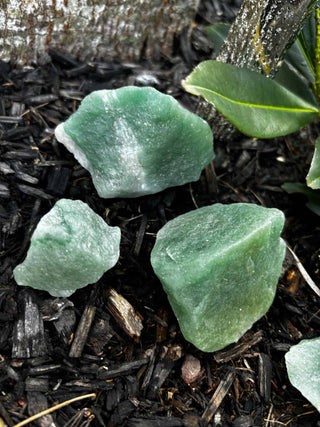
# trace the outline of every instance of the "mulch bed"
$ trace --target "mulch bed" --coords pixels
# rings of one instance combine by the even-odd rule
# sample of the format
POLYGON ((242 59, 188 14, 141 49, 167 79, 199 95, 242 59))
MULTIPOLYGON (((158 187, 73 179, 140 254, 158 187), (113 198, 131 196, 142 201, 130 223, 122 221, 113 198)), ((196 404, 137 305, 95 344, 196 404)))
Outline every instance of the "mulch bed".
MULTIPOLYGON (((150 254, 157 232, 168 220, 193 209, 215 203, 248 202, 281 209, 287 215, 283 236, 314 280, 319 282, 319 218, 305 207, 305 197, 285 193, 280 186, 285 182, 304 182, 312 154, 312 145, 320 127, 314 125, 288 137, 265 141, 242 137, 232 142, 215 141, 215 171, 204 173, 198 182, 167 190, 158 194, 135 199, 100 199, 95 190, 89 174, 54 137, 54 127, 73 113, 84 96, 94 90, 116 88, 126 85, 150 85, 173 96, 194 112, 198 101, 181 89, 180 82, 197 63, 209 56, 211 49, 199 28, 194 30, 191 46, 182 36, 176 43, 175 55, 158 63, 78 63, 75 59, 56 51, 50 51, 31 66, 16 69, 0 61, 0 369, 0 416, 6 425, 13 426, 44 409, 80 396, 89 395, 35 421, 32 425, 49 426, 208 426, 319 426, 319 413, 289 383, 284 363, 284 353, 301 339, 319 336, 320 319, 318 298, 305 282, 293 260, 288 257, 274 303, 266 315, 249 330, 238 343, 216 353, 203 353, 184 340, 163 290, 150 265, 150 254), (80 290, 67 299, 50 297, 47 293, 17 286, 11 272, 25 257, 32 233, 40 219, 60 198, 79 199, 85 202, 111 225, 120 226, 122 235, 120 261, 96 283, 80 290), (121 297, 132 305, 125 314, 119 308, 121 297), (139 321, 144 325, 140 336, 139 321)), ((202 1, 198 18, 201 23, 231 20, 239 2, 202 1)))

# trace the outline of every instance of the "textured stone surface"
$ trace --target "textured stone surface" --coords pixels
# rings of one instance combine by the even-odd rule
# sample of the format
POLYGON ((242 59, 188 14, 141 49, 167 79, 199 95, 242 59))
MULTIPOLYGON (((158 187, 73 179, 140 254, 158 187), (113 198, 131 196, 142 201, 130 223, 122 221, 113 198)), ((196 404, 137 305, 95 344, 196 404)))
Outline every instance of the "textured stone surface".
POLYGON ((110 227, 94 212, 84 202, 61 199, 55 205, 40 221, 33 234, 27 256, 23 263, 17 266, 14 271, 14 278, 19 285, 30 286, 34 288, 48 291, 52 296, 68 297, 77 289, 98 281, 104 273, 115 265, 119 257, 120 231, 119 227, 110 227))
POLYGON ((240 204, 226 205, 217 204, 186 213, 167 223, 158 233, 155 245, 151 254, 151 263, 167 294, 185 338, 203 351, 216 351, 238 340, 254 323, 266 313, 273 301, 285 253, 285 242, 279 237, 284 223, 284 214, 276 209, 269 209, 250 204, 240 204))
POLYGON ((289 351, 285 356, 287 370, 290 382, 300 391, 305 398, 309 400, 316 409, 320 412, 320 338, 315 338, 317 339, 303 340, 297 345, 291 347, 289 351))
POLYGON ((143 88, 129 86, 114 90, 104 90, 93 92, 84 99, 79 108, 68 120, 57 127, 55 132, 56 138, 72 152, 82 166, 89 170, 98 193, 102 198, 118 197, 136 197, 161 191, 166 188, 198 180, 202 170, 213 158, 213 137, 209 125, 199 117, 185 109, 171 96, 165 95, 150 87, 143 88))

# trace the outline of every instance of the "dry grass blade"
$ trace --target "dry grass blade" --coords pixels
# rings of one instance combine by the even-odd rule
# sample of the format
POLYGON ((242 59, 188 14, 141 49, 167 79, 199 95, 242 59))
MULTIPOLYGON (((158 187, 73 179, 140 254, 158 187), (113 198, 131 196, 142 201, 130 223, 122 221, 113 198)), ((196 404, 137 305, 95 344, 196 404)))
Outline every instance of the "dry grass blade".
POLYGON ((320 290, 315 283, 306 270, 297 256, 289 246, 287 244, 287 247, 291 255, 292 255, 297 267, 299 270, 302 276, 307 283, 315 293, 319 296, 320 296, 320 290))
POLYGON ((15 425, 14 427, 21 427, 28 424, 41 417, 57 410, 74 402, 77 401, 88 398, 92 398, 95 399, 96 397, 96 393, 92 393, 85 395, 76 397, 72 399, 65 401, 45 410, 40 412, 39 413, 34 415, 15 425))

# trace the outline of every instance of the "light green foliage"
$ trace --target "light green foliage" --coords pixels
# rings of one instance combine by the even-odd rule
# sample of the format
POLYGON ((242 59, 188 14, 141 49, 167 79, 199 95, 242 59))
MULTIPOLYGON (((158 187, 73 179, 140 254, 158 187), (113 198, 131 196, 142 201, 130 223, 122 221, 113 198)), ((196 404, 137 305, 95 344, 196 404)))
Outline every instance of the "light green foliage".
POLYGON ((213 42, 213 47, 215 52, 218 53, 220 50, 226 37, 227 36, 231 26, 230 24, 221 23, 215 26, 209 26, 205 28, 207 35, 209 40, 213 42))
POLYGON ((313 189, 319 189, 320 187, 320 138, 317 138, 316 142, 315 143, 315 149, 313 157, 311 164, 310 169, 307 176, 307 185, 313 189))
MULTIPOLYGON (((216 61, 206 61, 198 65, 182 84, 192 94, 203 96, 209 102, 235 126, 243 133, 253 137, 270 138, 289 134, 310 123, 319 116, 320 88, 320 16, 319 7, 315 8, 316 2, 312 2, 309 8, 314 8, 298 38, 288 51, 280 68, 273 82, 265 75, 229 64, 220 63, 216 61)), ((319 143, 317 142, 310 170, 307 177, 307 184, 314 189, 320 188, 320 166, 319 143)), ((220 48, 222 41, 227 35, 228 25, 208 27, 207 32, 209 39, 220 48)))
POLYGON ((185 338, 203 351, 216 351, 236 341, 260 318, 266 313, 273 301, 285 251, 285 245, 280 235, 284 222, 284 216, 280 210, 265 208, 250 204, 237 203, 229 205, 217 204, 186 213, 168 222, 158 233, 155 245, 151 254, 151 263, 166 292, 185 338))
POLYGON ((84 202, 61 199, 54 206, 40 221, 33 234, 27 256, 23 263, 17 266, 14 271, 14 278, 19 285, 28 286, 47 291, 53 296, 68 297, 77 289, 98 281, 104 273, 115 265, 119 258, 120 232, 119 227, 110 227, 93 211, 84 202))
POLYGON ((82 165, 90 171, 95 186, 100 196, 105 198, 118 197, 136 197, 161 191, 166 188, 198 180, 202 170, 214 157, 212 132, 208 124, 198 116, 185 109, 171 96, 165 95, 150 87, 143 88, 128 86, 113 90, 105 90, 93 92, 84 99, 79 108, 67 121, 56 128, 56 136, 74 155, 82 165))
POLYGON ((316 409, 320 412, 320 338, 315 338, 317 339, 303 340, 297 345, 291 347, 289 351, 285 356, 287 371, 291 384, 299 390, 305 398, 309 400, 316 409))
POLYGON ((318 107, 316 102, 312 103, 301 98, 278 83, 256 72, 229 64, 216 61, 205 61, 198 65, 182 84, 188 92, 202 96, 208 101, 242 132, 247 135, 262 138, 272 138, 290 133, 311 122, 318 116, 318 107))

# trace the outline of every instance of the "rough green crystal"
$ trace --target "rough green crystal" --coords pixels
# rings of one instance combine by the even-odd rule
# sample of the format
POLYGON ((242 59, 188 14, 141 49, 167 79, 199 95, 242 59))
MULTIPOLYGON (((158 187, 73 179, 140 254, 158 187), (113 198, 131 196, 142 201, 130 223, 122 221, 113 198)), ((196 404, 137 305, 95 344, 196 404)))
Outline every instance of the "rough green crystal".
POLYGON ((286 365, 289 379, 292 385, 298 389, 312 404, 320 413, 320 338, 314 338, 316 339, 305 340, 301 341, 298 345, 292 346, 289 351, 285 356, 286 365))
POLYGON ((40 221, 31 239, 31 243, 25 261, 14 269, 14 278, 19 285, 28 286, 47 291, 54 296, 67 297, 74 293, 77 289, 98 281, 104 273, 115 265, 119 257, 120 231, 119 227, 110 227, 93 211, 83 202, 61 199, 54 206, 40 221))
POLYGON ((135 197, 158 192, 166 188, 198 180, 202 169, 214 158, 212 133, 208 124, 199 117, 182 107, 173 97, 161 93, 150 87, 127 86, 116 90, 104 90, 93 92, 84 99, 79 108, 68 120, 57 127, 55 132, 56 138, 72 152, 81 165, 91 172, 94 185, 99 195, 104 198, 119 197, 135 197))
POLYGON ((216 351, 236 341, 260 318, 267 312, 274 298, 285 252, 285 245, 280 235, 284 222, 284 214, 276 209, 269 209, 250 204, 240 204, 226 205, 217 204, 186 213, 167 223, 158 233, 155 245, 151 254, 151 262, 154 270, 161 282, 180 325, 181 330, 185 338, 203 351, 216 351))

